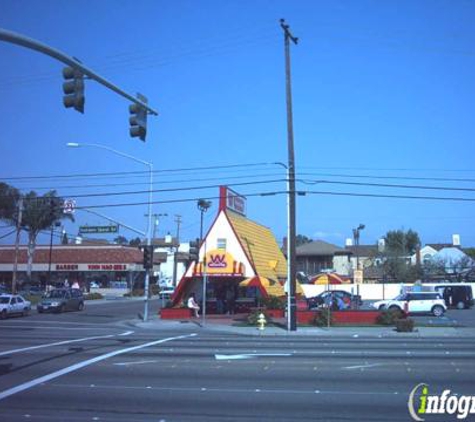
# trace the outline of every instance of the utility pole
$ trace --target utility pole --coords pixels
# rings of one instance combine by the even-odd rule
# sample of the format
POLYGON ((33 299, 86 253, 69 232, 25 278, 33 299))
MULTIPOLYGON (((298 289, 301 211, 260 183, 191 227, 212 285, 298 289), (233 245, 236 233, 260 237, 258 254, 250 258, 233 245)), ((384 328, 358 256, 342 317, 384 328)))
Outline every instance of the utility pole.
POLYGON ((172 282, 174 287, 176 286, 177 276, 177 261, 178 251, 180 243, 180 228, 182 215, 175 215, 175 222, 177 225, 176 237, 177 243, 178 244, 175 248, 173 260, 173 275, 172 282))
MULTIPOLYGON (((168 214, 166 213, 155 213, 151 216, 154 217, 153 237, 154 240, 156 237, 157 232, 159 224, 160 218, 160 217, 164 216, 168 216, 168 214)), ((145 217, 148 217, 148 214, 145 214, 145 217)))
POLYGON ((295 165, 292 106, 291 81, 290 48, 290 41, 297 45, 298 39, 291 34, 289 25, 285 24, 285 20, 281 18, 280 25, 284 32, 285 58, 286 88, 287 120, 288 150, 288 184, 289 190, 288 195, 289 213, 288 220, 289 218, 288 261, 288 331, 297 331, 297 324, 296 314, 297 310, 296 303, 296 201, 295 178, 295 165))
POLYGON ((13 269, 12 284, 12 294, 16 294, 17 275, 18 267, 18 262, 19 248, 21 229, 23 209, 23 197, 20 197, 18 204, 18 217, 16 227, 15 251, 15 256, 13 269))

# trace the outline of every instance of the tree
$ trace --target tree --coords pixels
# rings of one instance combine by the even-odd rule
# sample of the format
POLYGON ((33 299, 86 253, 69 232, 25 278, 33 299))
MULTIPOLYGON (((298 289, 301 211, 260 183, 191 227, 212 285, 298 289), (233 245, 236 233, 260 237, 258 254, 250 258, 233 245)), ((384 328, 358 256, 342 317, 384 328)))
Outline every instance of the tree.
POLYGON ((299 246, 307 243, 311 243, 312 241, 312 239, 304 235, 298 234, 296 237, 296 246, 299 246))
POLYGON ((465 254, 474 259, 475 259, 475 248, 473 247, 469 247, 471 248, 464 248, 463 251, 465 254))
POLYGON ((385 249, 393 253, 397 253, 399 255, 406 256, 414 254, 420 245, 421 244, 420 239, 418 233, 410 229, 406 233, 402 230, 388 231, 384 237, 385 243, 385 249))
POLYGON ((136 239, 132 239, 129 241, 129 245, 131 246, 138 247, 140 246, 142 242, 140 238, 138 237, 134 238, 136 239))
POLYGON ((127 245, 128 243, 128 239, 121 235, 119 235, 112 241, 116 244, 123 245, 127 245))
POLYGON ((397 282, 409 282, 414 281, 422 277, 423 273, 422 269, 420 265, 412 266, 410 262, 410 256, 416 252, 420 246, 420 239, 418 233, 410 229, 408 231, 400 230, 388 231, 384 237, 385 245, 382 255, 384 262, 383 267, 385 275, 392 281, 397 282))
POLYGON ((65 214, 62 207, 63 199, 57 196, 54 190, 46 193, 42 196, 38 196, 36 192, 32 191, 24 196, 23 215, 22 214, 21 228, 28 233, 27 266, 27 274, 29 280, 31 278, 33 259, 38 234, 42 231, 50 228, 56 222, 65 219, 69 219, 74 221, 72 214, 65 214))
POLYGON ((18 213, 18 203, 20 196, 19 191, 15 188, 5 183, 0 182, 0 219, 12 225, 16 225, 16 217, 18 213))

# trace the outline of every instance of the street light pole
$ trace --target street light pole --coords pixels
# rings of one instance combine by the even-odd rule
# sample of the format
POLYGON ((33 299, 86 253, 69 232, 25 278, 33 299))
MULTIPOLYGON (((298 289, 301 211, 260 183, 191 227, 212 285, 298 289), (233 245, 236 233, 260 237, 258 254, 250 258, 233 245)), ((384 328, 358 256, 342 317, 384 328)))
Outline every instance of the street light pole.
POLYGON ((289 25, 285 24, 285 20, 281 18, 280 25, 284 32, 285 50, 286 86, 287 120, 288 144, 288 185, 289 189, 288 198, 289 202, 288 206, 289 218, 288 261, 289 272, 288 277, 289 281, 288 292, 290 306, 288 310, 289 314, 288 331, 297 331, 297 326, 296 313, 297 309, 296 304, 296 217, 295 166, 293 127, 292 98, 291 91, 290 49, 290 41, 297 45, 298 39, 291 34, 289 25))
POLYGON ((365 227, 365 225, 364 224, 360 224, 356 229, 353 229, 353 234, 355 242, 356 263, 356 270, 359 270, 359 245, 360 231, 364 229, 365 227))
MULTIPOLYGON (((207 265, 206 261, 207 247, 206 241, 204 245, 203 267, 203 271, 202 302, 202 325, 204 326, 206 322, 206 314, 207 282, 207 265)), ((199 199, 197 204, 198 210, 199 208, 201 214, 200 225, 200 249, 203 242, 203 217, 205 212, 209 209, 211 205, 211 201, 208 201, 203 199, 199 199)))
MULTIPOLYGON (((91 143, 67 143, 67 146, 72 148, 85 147, 90 147, 102 149, 111 152, 115 154, 129 159, 149 167, 149 183, 148 206, 147 220, 146 243, 147 247, 151 248, 152 242, 152 214, 153 192, 153 163, 143 160, 101 144, 91 143)), ((149 295, 150 275, 150 270, 146 269, 145 275, 144 298, 144 307, 143 322, 148 320, 149 295)), ((153 267, 153 260, 152 265, 153 267)))

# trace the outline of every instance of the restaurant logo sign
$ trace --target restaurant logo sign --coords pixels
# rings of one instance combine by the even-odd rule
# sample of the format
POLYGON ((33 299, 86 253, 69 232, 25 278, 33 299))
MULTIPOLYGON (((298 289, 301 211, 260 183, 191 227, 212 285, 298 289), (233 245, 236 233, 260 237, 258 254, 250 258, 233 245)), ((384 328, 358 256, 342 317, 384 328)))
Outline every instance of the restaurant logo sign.
POLYGON ((232 190, 226 186, 220 186, 220 210, 228 209, 240 214, 244 216, 246 215, 246 199, 244 196, 240 195, 232 190))
MULTIPOLYGON (((244 265, 234 259, 233 255, 220 249, 210 250, 206 255, 206 274, 213 276, 221 276, 225 277, 232 276, 242 276, 244 273, 244 265)), ((196 264, 194 271, 194 275, 201 276, 204 272, 204 266, 202 261, 196 264)))

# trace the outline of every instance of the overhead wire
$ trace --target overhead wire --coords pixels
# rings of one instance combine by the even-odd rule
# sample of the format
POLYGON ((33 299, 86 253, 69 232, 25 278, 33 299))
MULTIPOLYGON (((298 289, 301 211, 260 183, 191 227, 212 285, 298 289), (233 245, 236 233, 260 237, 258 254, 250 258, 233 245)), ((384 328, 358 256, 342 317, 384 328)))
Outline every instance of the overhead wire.
MULTIPOLYGON (((475 198, 453 197, 446 197, 406 195, 368 194, 370 193, 344 192, 319 191, 297 190, 296 193, 299 196, 303 196, 307 194, 315 194, 339 196, 360 197, 382 198, 403 199, 426 200, 464 202, 475 202, 475 198)), ((76 209, 89 209, 109 207, 145 206, 149 203, 148 201, 144 202, 111 203, 98 205, 96 204, 76 206, 76 209)), ((199 197, 172 199, 152 201, 152 205, 179 203, 195 202, 200 199, 212 200, 216 200, 220 198, 219 196, 209 196, 205 197, 199 197)), ((262 192, 242 193, 241 196, 246 197, 261 197, 287 194, 288 193, 285 189, 284 191, 272 191, 262 192)))
MULTIPOLYGON (((103 177, 126 176, 136 175, 147 176, 151 173, 147 170, 141 170, 139 171, 131 171, 109 172, 65 174, 38 176, 20 176, 0 177, 1 180, 8 181, 35 180, 62 179, 80 178, 84 177, 88 178, 103 177)), ((191 167, 154 170, 151 172, 155 175, 170 173, 178 173, 183 172, 187 174, 194 171, 198 171, 201 172, 209 170, 218 170, 237 169, 241 168, 246 172, 250 167, 254 168, 260 166, 268 166, 275 163, 263 162, 258 162, 256 163, 245 163, 221 165, 191 167)))

